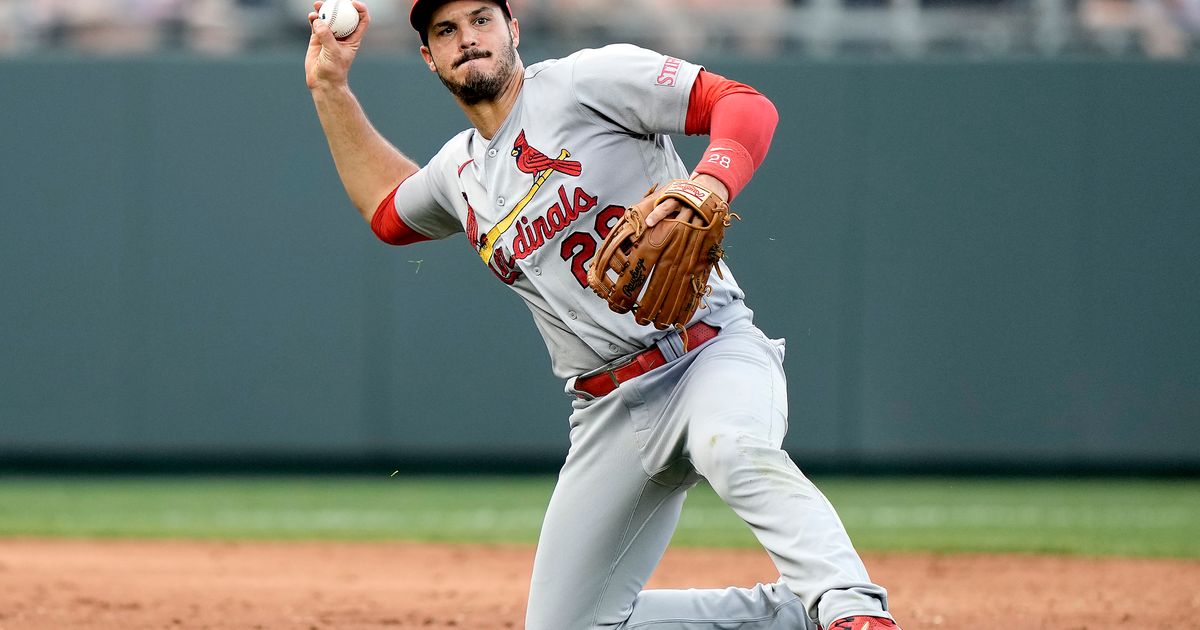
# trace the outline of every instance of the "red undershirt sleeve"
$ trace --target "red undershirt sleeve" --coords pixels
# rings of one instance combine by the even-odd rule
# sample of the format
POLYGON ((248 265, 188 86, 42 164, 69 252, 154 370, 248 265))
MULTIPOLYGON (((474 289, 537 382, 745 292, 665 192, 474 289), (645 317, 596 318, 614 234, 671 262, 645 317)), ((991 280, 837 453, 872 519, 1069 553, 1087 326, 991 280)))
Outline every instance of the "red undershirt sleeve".
POLYGON ((429 240, 430 238, 416 231, 402 221, 394 205, 394 198, 399 186, 397 186, 378 206, 372 218, 371 225, 373 231, 379 239, 389 244, 399 246, 429 240))
POLYGON ((695 171, 713 176, 728 188, 731 199, 743 189, 766 156, 778 119, 778 113, 769 99, 751 87, 706 71, 701 71, 692 87, 684 132, 689 135, 709 134, 712 139, 695 171))

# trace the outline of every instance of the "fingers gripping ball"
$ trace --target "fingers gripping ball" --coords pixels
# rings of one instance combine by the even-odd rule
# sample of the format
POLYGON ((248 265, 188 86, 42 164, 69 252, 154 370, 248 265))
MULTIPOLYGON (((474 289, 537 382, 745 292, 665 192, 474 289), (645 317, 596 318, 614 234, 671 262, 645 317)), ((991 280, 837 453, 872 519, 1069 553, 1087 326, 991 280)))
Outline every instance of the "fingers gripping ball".
POLYGON ((588 275, 589 285, 617 313, 633 312, 636 322, 642 325, 653 324, 660 329, 686 326, 711 289, 707 282, 713 268, 722 277, 717 264, 724 254, 721 244, 726 229, 735 215, 718 195, 690 180, 673 180, 656 195, 654 189, 641 201, 629 208, 610 232, 593 260, 588 275), (651 228, 645 226, 646 216, 665 199, 678 199, 686 210, 673 218, 664 219, 651 228))
POLYGON ((351 0, 328 0, 322 5, 317 17, 326 23, 336 38, 341 39, 347 37, 354 32, 359 23, 359 14, 352 4, 351 0))

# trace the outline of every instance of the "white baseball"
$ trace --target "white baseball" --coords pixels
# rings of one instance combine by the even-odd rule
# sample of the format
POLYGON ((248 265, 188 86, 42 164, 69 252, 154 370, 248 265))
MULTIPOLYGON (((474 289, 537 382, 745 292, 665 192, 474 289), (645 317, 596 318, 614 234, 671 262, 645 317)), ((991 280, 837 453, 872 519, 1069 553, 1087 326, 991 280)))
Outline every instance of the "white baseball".
POLYGON ((353 6, 350 0, 327 0, 322 6, 317 17, 327 24, 337 39, 348 37, 357 27, 359 23, 359 13, 353 6))

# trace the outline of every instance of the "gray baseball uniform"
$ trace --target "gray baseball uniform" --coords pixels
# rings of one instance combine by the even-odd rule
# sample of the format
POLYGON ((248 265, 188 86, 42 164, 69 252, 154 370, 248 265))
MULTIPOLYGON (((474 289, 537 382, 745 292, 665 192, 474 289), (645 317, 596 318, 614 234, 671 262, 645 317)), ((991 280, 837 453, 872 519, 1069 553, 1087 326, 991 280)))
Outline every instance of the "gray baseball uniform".
POLYGON ((720 329, 718 336, 685 352, 679 333, 636 324, 631 315, 616 314, 586 286, 586 269, 597 247, 626 206, 640 200, 651 186, 690 175, 666 134, 683 132, 691 87, 700 67, 629 45, 615 45, 529 66, 516 104, 493 139, 469 129, 452 138, 427 165, 398 188, 391 208, 412 229, 435 240, 463 232, 491 270, 525 300, 571 398, 570 448, 544 521, 534 567, 526 624, 529 630, 604 628, 812 628, 852 614, 887 616, 886 590, 872 584, 833 507, 780 448, 788 423, 782 340, 769 340, 757 327, 729 268, 711 278, 713 292, 693 319, 720 329), (703 477, 752 529, 781 572, 781 581, 748 589, 643 591, 643 586, 662 556, 678 520, 687 489, 703 477), (577 380, 656 346, 669 363, 621 384, 611 393, 597 398, 576 388, 577 380))

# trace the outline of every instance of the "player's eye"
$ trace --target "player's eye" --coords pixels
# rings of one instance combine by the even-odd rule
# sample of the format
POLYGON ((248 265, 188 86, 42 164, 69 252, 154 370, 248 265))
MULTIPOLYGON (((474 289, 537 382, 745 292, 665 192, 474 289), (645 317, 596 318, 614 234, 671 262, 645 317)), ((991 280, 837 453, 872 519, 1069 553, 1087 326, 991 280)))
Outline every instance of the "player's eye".
POLYGON ((438 30, 436 34, 439 36, 445 36, 451 34, 453 31, 453 27, 447 26, 438 30))
POLYGON ((490 18, 481 16, 481 17, 476 18, 475 23, 476 25, 481 26, 489 22, 490 18))

